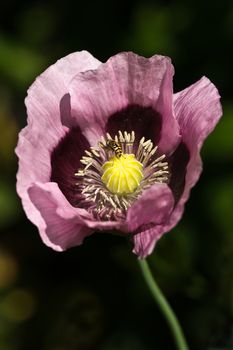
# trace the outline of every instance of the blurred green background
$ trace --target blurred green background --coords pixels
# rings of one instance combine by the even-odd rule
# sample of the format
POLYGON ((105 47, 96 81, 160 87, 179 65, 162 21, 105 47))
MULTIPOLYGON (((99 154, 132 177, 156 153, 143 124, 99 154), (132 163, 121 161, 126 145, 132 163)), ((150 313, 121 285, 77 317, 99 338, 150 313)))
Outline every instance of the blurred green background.
POLYGON ((176 72, 174 80, 174 90, 179 91, 205 75, 211 79, 218 88, 222 97, 224 117, 205 144, 202 153, 204 164, 204 171, 198 184, 193 190, 182 221, 175 229, 160 240, 153 255, 148 259, 157 280, 179 317, 192 350, 214 350, 233 349, 233 180, 233 103, 231 94, 233 90, 232 50, 233 36, 233 5, 231 1, 148 1, 101 0, 94 2, 67 0, 61 3, 43 0, 33 2, 9 0, 1 4, 0 23, 0 236, 0 350, 155 350, 175 349, 166 323, 154 304, 140 273, 136 259, 124 239, 106 234, 97 234, 87 239, 84 245, 62 253, 56 253, 42 244, 36 229, 25 217, 15 191, 15 175, 17 168, 17 160, 14 154, 18 131, 26 124, 26 115, 23 101, 28 87, 38 74, 59 58, 75 51, 86 49, 102 62, 117 52, 132 50, 142 55, 148 56, 158 53, 172 57, 176 72))

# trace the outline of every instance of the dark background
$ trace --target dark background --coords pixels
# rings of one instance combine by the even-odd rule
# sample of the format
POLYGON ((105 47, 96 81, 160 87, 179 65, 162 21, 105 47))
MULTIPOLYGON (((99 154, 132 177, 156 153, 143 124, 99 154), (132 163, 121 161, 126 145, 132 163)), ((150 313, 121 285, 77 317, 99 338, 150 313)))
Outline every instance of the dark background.
POLYGON ((58 59, 69 53, 85 49, 91 52, 99 60, 104 61, 117 52, 130 50, 148 57, 156 53, 171 56, 175 67, 174 90, 178 91, 193 83, 203 75, 209 77, 218 88, 222 97, 224 116, 214 132, 208 139, 202 151, 204 171, 198 184, 193 190, 183 218, 177 227, 159 241, 155 251, 148 260, 159 284, 168 298, 181 322, 192 350, 214 350, 233 349, 232 311, 233 307, 233 185, 232 177, 233 149, 233 103, 231 97, 233 76, 232 72, 233 6, 232 1, 148 1, 110 1, 99 0, 95 2, 67 0, 61 3, 53 1, 30 2, 10 0, 1 4, 0 21, 0 350, 130 350, 175 349, 168 327, 152 299, 142 278, 136 259, 126 241, 122 238, 106 234, 97 234, 87 239, 84 245, 62 253, 57 253, 43 245, 35 227, 26 219, 15 191, 15 175, 17 168, 17 160, 14 154, 18 131, 26 124, 26 114, 23 100, 27 89, 37 75, 58 59))

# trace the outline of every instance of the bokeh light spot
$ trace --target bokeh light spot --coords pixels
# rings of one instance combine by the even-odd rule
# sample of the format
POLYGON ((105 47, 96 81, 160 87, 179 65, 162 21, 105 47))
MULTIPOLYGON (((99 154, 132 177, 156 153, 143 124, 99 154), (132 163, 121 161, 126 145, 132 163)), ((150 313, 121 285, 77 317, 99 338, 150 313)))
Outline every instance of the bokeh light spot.
POLYGON ((0 250, 0 288, 6 288, 12 285, 15 281, 17 277, 18 273, 18 265, 16 261, 13 256, 6 252, 0 250))
POLYGON ((31 318, 34 313, 35 309, 35 305, 36 305, 34 296, 28 291, 24 289, 16 289, 12 291, 2 300, 0 307, 0 309, 2 314, 11 321, 16 322, 23 322, 31 318))

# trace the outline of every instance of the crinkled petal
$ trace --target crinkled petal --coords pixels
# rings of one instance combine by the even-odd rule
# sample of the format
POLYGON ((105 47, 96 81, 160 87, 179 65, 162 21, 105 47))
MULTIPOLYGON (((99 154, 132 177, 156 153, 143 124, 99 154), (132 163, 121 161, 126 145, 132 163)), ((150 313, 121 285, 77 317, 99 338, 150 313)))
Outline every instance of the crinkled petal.
POLYGON ((134 241, 134 247, 133 251, 140 259, 144 259, 145 258, 153 252, 156 243, 159 239, 161 236, 161 234, 163 227, 162 225, 156 225, 156 226, 146 229, 146 230, 135 235, 133 239, 134 241))
POLYGON ((182 136, 182 140, 186 143, 191 153, 199 151, 204 141, 213 130, 222 115, 222 110, 220 102, 220 97, 217 88, 208 78, 204 77, 199 81, 182 91, 174 95, 174 109, 176 117, 179 123, 182 136))
POLYGON ((162 117, 162 126, 160 138, 158 145, 160 152, 169 155, 175 148, 178 144, 181 138, 179 125, 176 120, 174 116, 173 109, 173 81, 174 69, 171 63, 169 62, 161 83, 160 89, 160 93, 156 105, 156 110, 162 117))
POLYGON ((68 128, 72 123, 69 107, 64 105, 63 98, 68 92, 67 86, 71 79, 79 72, 88 69, 96 68, 100 63, 87 52, 83 51, 68 55, 57 62, 40 75, 28 90, 28 95, 25 101, 27 107, 28 119, 28 125, 20 132, 18 145, 15 151, 19 158, 19 169, 17 175, 17 191, 23 202, 24 207, 27 208, 27 214, 30 215, 29 211, 34 209, 29 197, 27 190, 32 183, 36 182, 40 182, 44 183, 50 181, 51 169, 51 154, 54 149, 62 138, 66 135, 68 128))
POLYGON ((85 224, 90 228, 97 232, 104 232, 102 231, 109 232, 114 232, 119 234, 122 230, 123 233, 124 229, 124 222, 118 221, 106 221, 96 220, 92 218, 89 218, 85 219, 85 224))
POLYGON ((74 207, 68 202, 66 198, 60 190, 57 184, 53 182, 50 182, 45 184, 39 183, 34 183, 28 190, 30 201, 30 210, 24 205, 25 212, 26 212, 29 219, 38 227, 40 235, 44 243, 55 250, 62 251, 70 247, 82 244, 84 238, 96 231, 120 231, 122 228, 122 223, 114 221, 100 221, 94 220, 92 216, 84 209, 74 207))
MULTIPOLYGON (((28 124, 20 133, 18 145, 16 151, 19 158, 19 171, 18 173, 19 187, 21 187, 21 182, 27 179, 29 183, 33 181, 48 181, 48 175, 51 169, 50 162, 50 154, 59 141, 64 136, 67 131, 67 127, 62 125, 61 120, 60 105, 62 97, 68 93, 67 86, 73 76, 82 70, 89 69, 98 66, 99 62, 92 57, 88 52, 83 51, 78 53, 71 54, 63 58, 53 65, 48 68, 45 72, 40 75, 28 90, 28 95, 25 100, 28 117, 28 124)), ((68 122, 68 114, 63 116, 68 122)))
POLYGON ((66 133, 66 127, 61 127, 59 134, 55 136, 48 141, 43 139, 44 130, 39 131, 36 125, 34 129, 34 123, 31 123, 30 127, 26 127, 20 132, 18 144, 16 149, 16 153, 19 159, 19 163, 17 175, 17 182, 16 186, 18 195, 20 196, 27 215, 30 215, 30 211, 35 209, 28 195, 27 191, 30 185, 35 182, 38 181, 42 183, 48 182, 50 180, 51 170, 51 152, 53 148, 66 133))
POLYGON ((221 105, 219 101, 220 97, 216 88, 208 79, 204 77, 200 81, 174 96, 174 112, 179 123, 182 136, 182 143, 178 153, 178 159, 182 159, 180 152, 184 153, 184 158, 188 160, 188 164, 186 170, 183 193, 174 209, 172 213, 164 223, 148 229, 141 233, 134 236, 134 251, 140 258, 144 258, 152 252, 155 244, 162 234, 169 231, 175 226, 182 216, 184 209, 184 205, 189 197, 190 189, 195 185, 199 178, 202 169, 202 165, 200 155, 200 149, 205 139, 214 128, 222 114, 221 105), (187 158, 187 151, 190 153, 187 158))
POLYGON ((165 233, 175 226, 182 216, 184 209, 184 205, 189 196, 190 190, 196 183, 198 180, 202 170, 202 164, 200 156, 200 150, 203 143, 206 138, 212 131, 222 115, 222 110, 220 102, 220 97, 217 89, 205 76, 201 80, 184 90, 174 95, 174 109, 176 117, 179 123, 183 142, 189 150, 190 156, 186 171, 185 184, 183 193, 168 223, 164 228, 165 233))
POLYGON ((169 187, 165 184, 161 184, 157 183, 152 186, 143 192, 141 196, 128 210, 126 219, 127 227, 129 232, 133 232, 138 231, 146 225, 150 224, 157 225, 162 223, 166 221, 170 214, 173 208, 174 202, 173 196, 171 191, 169 187))
POLYGON ((137 254, 140 258, 144 258, 151 253, 157 241, 160 237, 161 230, 169 218, 173 209, 174 201, 172 193, 169 187, 165 184, 155 184, 144 192, 140 198, 132 205, 128 211, 126 220, 129 231, 133 232, 134 234, 133 238, 134 246, 133 252, 137 254))
MULTIPOLYGON (((144 107, 152 107, 157 112, 157 107, 164 117, 162 131, 163 134, 167 136, 167 145, 175 145, 178 141, 179 133, 178 131, 179 127, 172 113, 172 81, 173 69, 169 58, 156 55, 148 59, 129 52, 119 54, 110 58, 106 63, 99 66, 98 69, 78 74, 70 84, 71 105, 72 115, 76 117, 82 130, 89 141, 94 145, 99 141, 100 136, 106 132, 106 124, 110 116, 132 105, 144 107)), ((131 126, 131 130, 137 129, 138 115, 135 115, 135 118, 131 126)), ((155 115, 155 124, 157 121, 157 115, 155 115)), ((163 144, 165 148, 164 140, 163 144)))
POLYGON ((45 244, 58 251, 62 251, 70 247, 82 244, 84 238, 91 234, 93 231, 85 225, 82 214, 86 215, 84 210, 72 207, 61 192, 56 183, 49 182, 45 184, 37 183, 33 184, 28 190, 29 196, 34 206, 34 210, 26 211, 29 219, 37 226, 42 239, 45 244))
POLYGON ((73 125, 73 121, 70 119, 69 100, 63 96, 68 95, 68 84, 77 73, 92 69, 96 69, 101 63, 97 60, 87 51, 82 51, 80 52, 73 53, 59 60, 39 76, 28 90, 28 95, 25 101, 27 107, 28 119, 28 123, 33 122, 42 126, 47 133, 54 133, 56 128, 60 126, 61 121, 67 126, 73 125))

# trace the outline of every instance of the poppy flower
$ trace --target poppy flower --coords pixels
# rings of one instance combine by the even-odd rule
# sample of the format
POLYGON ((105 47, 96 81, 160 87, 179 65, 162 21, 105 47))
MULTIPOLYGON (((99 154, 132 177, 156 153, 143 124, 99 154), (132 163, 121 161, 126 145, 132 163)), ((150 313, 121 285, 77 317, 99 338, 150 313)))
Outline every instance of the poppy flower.
POLYGON ((173 67, 169 58, 157 55, 147 59, 130 52, 120 53, 112 57, 105 63, 101 63, 86 51, 69 54, 57 62, 40 75, 28 90, 28 95, 25 101, 28 115, 28 124, 20 133, 16 150, 19 160, 19 167, 17 175, 17 189, 27 216, 37 227, 44 243, 57 251, 62 251, 73 246, 80 245, 86 237, 96 232, 105 231, 119 233, 130 238, 133 244, 133 252, 142 259, 151 253, 158 239, 176 225, 181 217, 191 189, 197 182, 202 169, 200 150, 204 140, 216 125, 222 113, 218 92, 215 86, 205 77, 181 92, 173 94, 173 67))

